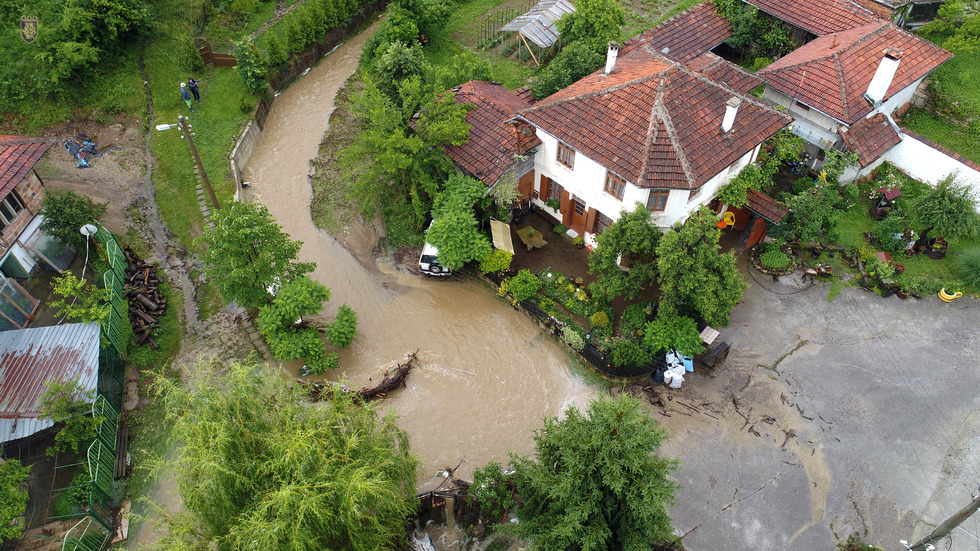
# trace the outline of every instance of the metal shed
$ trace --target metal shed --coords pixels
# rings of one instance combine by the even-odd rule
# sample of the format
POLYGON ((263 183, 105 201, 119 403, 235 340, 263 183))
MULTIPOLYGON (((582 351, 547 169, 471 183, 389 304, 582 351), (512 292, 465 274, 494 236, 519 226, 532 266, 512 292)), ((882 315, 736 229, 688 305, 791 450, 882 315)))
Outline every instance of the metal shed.
POLYGON ((0 332, 0 444, 24 438, 52 426, 52 421, 40 418, 40 401, 46 382, 77 378, 85 390, 97 390, 100 367, 100 329, 98 324, 75 323, 58 326, 38 327, 0 332))
POLYGON ((527 41, 529 40, 541 48, 550 48, 557 42, 559 35, 557 30, 556 23, 561 16, 575 11, 574 5, 568 0, 542 0, 530 10, 500 28, 501 32, 516 32, 533 57, 536 64, 540 65, 539 60, 535 57, 527 41))

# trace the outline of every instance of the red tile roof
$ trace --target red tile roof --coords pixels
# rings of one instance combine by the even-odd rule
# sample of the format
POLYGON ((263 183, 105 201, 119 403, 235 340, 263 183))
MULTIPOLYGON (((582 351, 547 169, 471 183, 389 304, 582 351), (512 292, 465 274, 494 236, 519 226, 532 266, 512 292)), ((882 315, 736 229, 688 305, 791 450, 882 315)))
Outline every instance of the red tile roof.
POLYGON ((791 122, 791 118, 774 110, 756 99, 742 95, 732 88, 715 82, 659 55, 647 46, 620 55, 615 69, 610 75, 603 75, 601 69, 521 112, 522 117, 635 185, 649 188, 696 189, 791 122), (740 96, 742 101, 731 133, 721 131, 721 122, 726 110, 726 102, 734 96, 740 96))
POLYGON ((830 33, 842 31, 865 25, 874 21, 880 21, 871 11, 848 0, 808 0, 802 2, 783 0, 745 0, 764 12, 784 21, 808 31, 818 36, 830 33))
POLYGON ((749 209, 770 221, 777 224, 789 213, 789 209, 771 197, 754 189, 749 189, 747 192, 747 203, 746 205, 749 209))
POLYGON ((30 172, 49 147, 54 144, 54 140, 22 137, 7 135, 0 135, 0 201, 7 196, 30 172))
POLYGON ((713 1, 708 0, 671 18, 625 42, 619 55, 623 55, 643 45, 649 45, 656 51, 662 53, 671 59, 682 61, 686 61, 714 48, 732 36, 729 22, 716 12, 713 1))
POLYGON ((458 87, 455 98, 457 102, 473 103, 476 107, 467 113, 466 120, 472 126, 467 144, 447 147, 446 152, 462 169, 491 186, 513 165, 515 155, 525 153, 540 143, 532 128, 529 136, 517 132, 514 124, 505 122, 514 118, 517 112, 531 106, 527 100, 499 84, 482 81, 470 81, 458 87))
POLYGON ((863 97, 887 48, 902 52, 898 68, 886 95, 886 99, 923 77, 950 58, 952 54, 930 42, 898 28, 889 22, 877 22, 839 33, 820 37, 776 61, 758 72, 769 86, 845 123, 853 124, 872 111, 872 107, 863 97))
POLYGON ((862 167, 867 166, 879 158, 891 148, 901 142, 901 137, 884 114, 878 113, 871 117, 860 120, 847 130, 840 133, 849 150, 855 153, 858 157, 859 162, 862 167))
POLYGON ((732 63, 709 51, 689 61, 685 65, 689 68, 700 73, 714 81, 725 84, 743 93, 747 93, 764 83, 762 78, 732 63))

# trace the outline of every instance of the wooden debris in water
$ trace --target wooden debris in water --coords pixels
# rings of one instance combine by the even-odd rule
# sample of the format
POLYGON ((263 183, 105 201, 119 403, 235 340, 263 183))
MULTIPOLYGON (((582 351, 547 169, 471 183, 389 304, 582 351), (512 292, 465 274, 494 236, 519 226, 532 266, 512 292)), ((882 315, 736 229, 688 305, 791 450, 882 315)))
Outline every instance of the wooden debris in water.
MULTIPOLYGON (((365 387, 355 392, 357 396, 366 401, 374 398, 385 397, 387 393, 397 388, 406 386, 405 381, 419 350, 415 350, 408 358, 406 362, 399 364, 393 369, 386 371, 382 382, 377 386, 370 388, 365 387)), ((323 393, 327 386, 337 384, 322 381, 310 382, 298 379, 297 383, 308 388, 313 402, 321 401, 323 393)), ((341 386, 341 390, 348 393, 352 392, 341 386)))

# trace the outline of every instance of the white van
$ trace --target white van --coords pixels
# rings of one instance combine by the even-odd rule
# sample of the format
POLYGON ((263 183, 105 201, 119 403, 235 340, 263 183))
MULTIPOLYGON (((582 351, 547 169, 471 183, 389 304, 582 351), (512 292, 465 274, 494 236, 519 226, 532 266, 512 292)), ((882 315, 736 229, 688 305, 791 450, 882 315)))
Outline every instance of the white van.
MULTIPOLYGON (((451 270, 438 262, 438 249, 430 243, 426 242, 421 253, 419 261, 419 270, 424 274, 438 276, 446 276, 451 275, 451 270)), ((431 228, 433 221, 429 226, 431 228)))

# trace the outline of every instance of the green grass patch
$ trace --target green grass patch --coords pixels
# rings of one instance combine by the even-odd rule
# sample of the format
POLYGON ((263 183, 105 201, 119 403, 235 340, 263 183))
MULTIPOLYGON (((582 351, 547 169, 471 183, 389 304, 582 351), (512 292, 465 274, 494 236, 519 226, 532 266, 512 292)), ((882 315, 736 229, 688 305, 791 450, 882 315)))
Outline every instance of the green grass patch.
POLYGON ((944 117, 922 109, 914 108, 908 111, 903 120, 902 125, 937 143, 954 151, 975 162, 980 162, 980 137, 972 134, 968 128, 944 117))
MULTIPOLYGON (((936 91, 948 97, 949 101, 954 102, 967 114, 975 115, 980 114, 980 49, 972 52, 957 52, 955 56, 931 73, 930 77, 933 81, 933 86, 936 91)), ((940 34, 921 35, 927 39, 941 45, 948 36, 940 34)))

